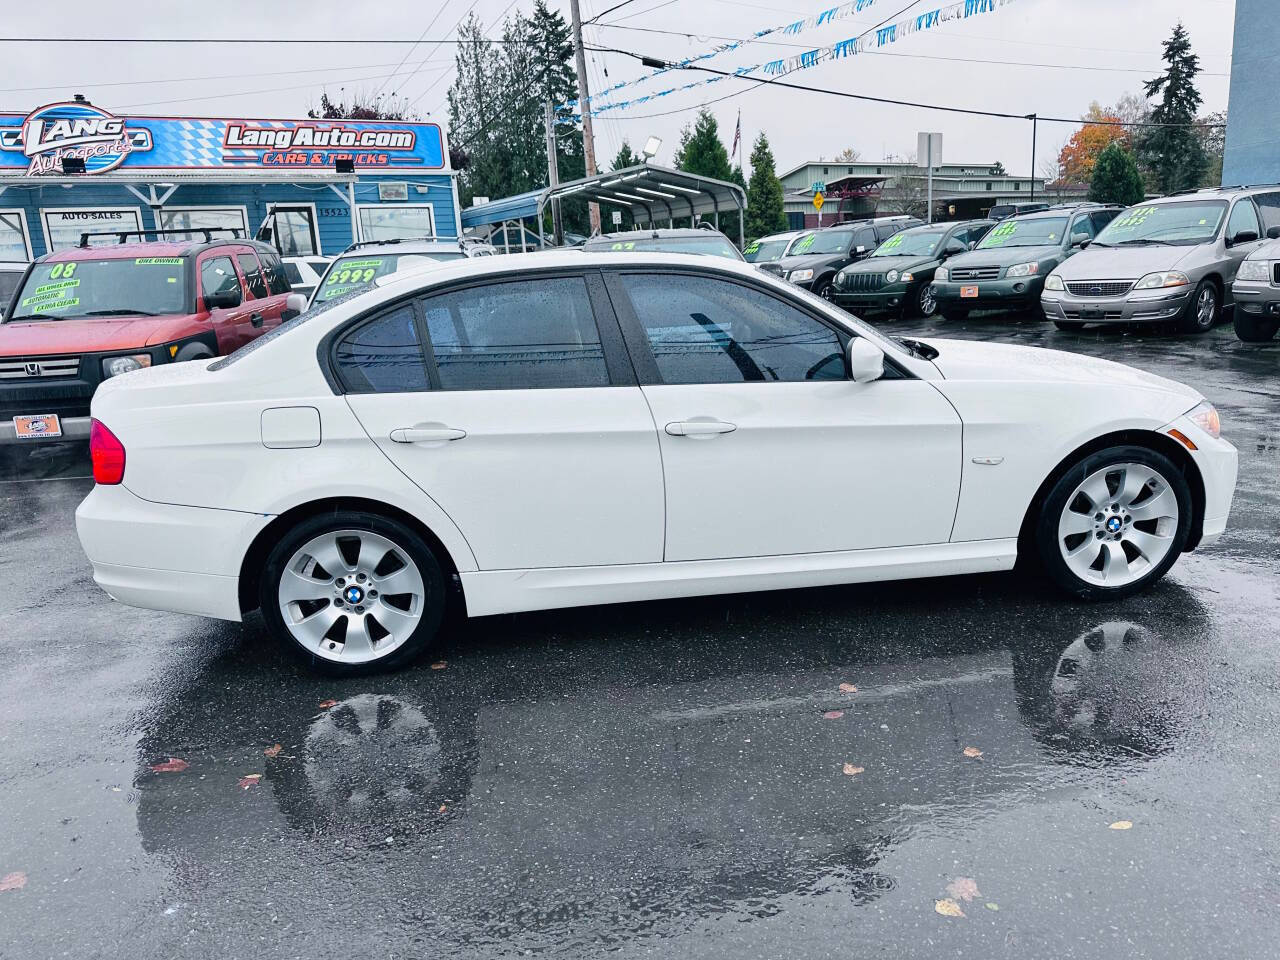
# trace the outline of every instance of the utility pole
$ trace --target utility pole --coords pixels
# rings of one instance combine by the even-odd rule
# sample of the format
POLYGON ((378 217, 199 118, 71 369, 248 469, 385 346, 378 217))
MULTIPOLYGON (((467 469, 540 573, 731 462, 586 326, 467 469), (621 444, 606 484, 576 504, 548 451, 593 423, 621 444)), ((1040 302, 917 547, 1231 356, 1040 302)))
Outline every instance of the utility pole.
POLYGON ((1030 199, 1035 200, 1036 158, 1036 146, 1038 119, 1038 115, 1034 113, 1028 116, 1032 120, 1033 126, 1032 152, 1030 191, 1030 199))
MULTIPOLYGON (((555 127, 552 106, 549 98, 545 103, 546 142, 549 184, 553 189, 559 185, 558 163, 555 127)), ((559 197, 552 197, 553 236, 556 246, 562 246, 564 241, 560 202, 559 197)))
MULTIPOLYGON (((582 35, 582 25, 579 0, 571 0, 571 17, 576 56, 576 67, 579 98, 579 108, 582 116, 585 163, 587 177, 594 176, 597 172, 588 85, 582 35)), ((599 205, 592 201, 588 208, 592 235, 602 232, 599 205)))

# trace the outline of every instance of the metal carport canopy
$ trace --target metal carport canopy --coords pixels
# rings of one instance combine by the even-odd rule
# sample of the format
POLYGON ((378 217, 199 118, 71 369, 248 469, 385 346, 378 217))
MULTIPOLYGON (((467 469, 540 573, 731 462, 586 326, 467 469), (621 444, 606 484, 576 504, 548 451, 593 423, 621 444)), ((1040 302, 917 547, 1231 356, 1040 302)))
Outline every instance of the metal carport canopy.
POLYGON ((630 211, 635 222, 652 226, 662 220, 673 222, 678 218, 689 217, 691 221, 710 213, 718 222, 720 213, 738 213, 739 245, 745 241, 744 213, 746 204, 745 192, 738 184, 650 164, 633 166, 494 201, 464 210, 461 217, 465 228, 537 216, 541 227, 542 213, 552 200, 578 197, 630 211))

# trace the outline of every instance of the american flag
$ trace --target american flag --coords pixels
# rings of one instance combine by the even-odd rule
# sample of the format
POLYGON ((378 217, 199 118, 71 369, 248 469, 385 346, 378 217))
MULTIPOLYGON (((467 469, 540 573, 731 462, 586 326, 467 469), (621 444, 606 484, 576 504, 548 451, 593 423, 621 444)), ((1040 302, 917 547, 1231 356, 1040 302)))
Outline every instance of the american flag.
POLYGON ((740 131, 741 115, 739 109, 732 146, 730 152, 731 157, 737 153, 740 137, 740 131))

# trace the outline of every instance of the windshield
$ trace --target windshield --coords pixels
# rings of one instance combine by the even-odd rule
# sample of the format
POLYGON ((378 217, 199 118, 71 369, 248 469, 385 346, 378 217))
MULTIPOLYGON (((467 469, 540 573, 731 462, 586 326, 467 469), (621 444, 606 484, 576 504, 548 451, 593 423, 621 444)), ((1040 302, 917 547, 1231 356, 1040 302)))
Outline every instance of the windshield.
POLYGON ((1098 236, 1095 245, 1108 246, 1139 245, 1150 243, 1189 245, 1207 242, 1214 239, 1228 207, 1224 200, 1191 201, 1141 205, 1126 210, 1110 223, 1098 236))
POLYGON ((740 260, 741 256, 729 240, 722 235, 708 233, 705 237, 700 236, 676 237, 652 237, 623 241, 604 239, 593 240, 584 245, 584 250, 619 252, 649 251, 711 255, 740 260))
POLYGON ((1067 221, 1067 217, 1035 217, 1007 220, 999 223, 987 233, 976 249, 982 250, 995 248, 1020 247, 1056 246, 1061 244, 1067 221))
POLYGON ((787 248, 790 238, 784 238, 775 240, 756 240, 749 244, 743 252, 744 259, 749 263, 772 262, 781 259, 787 248))
POLYGON ((329 301, 358 288, 369 286, 377 278, 399 272, 425 266, 435 262, 463 259, 466 255, 459 251, 361 254, 355 253, 335 260, 326 274, 315 296, 317 302, 329 301))
POLYGON ((872 253, 871 257, 912 256, 932 256, 941 239, 946 234, 946 230, 931 230, 919 231, 911 230, 898 233, 887 239, 872 253))
POLYGON ((803 256, 819 254, 834 254, 848 252, 854 232, 846 230, 839 231, 824 231, 807 235, 795 243, 788 256, 803 256))
POLYGON ((6 322, 121 316, 183 314, 191 312, 187 299, 185 279, 186 257, 145 257, 44 263, 36 264, 31 270, 15 302, 12 315, 6 322))

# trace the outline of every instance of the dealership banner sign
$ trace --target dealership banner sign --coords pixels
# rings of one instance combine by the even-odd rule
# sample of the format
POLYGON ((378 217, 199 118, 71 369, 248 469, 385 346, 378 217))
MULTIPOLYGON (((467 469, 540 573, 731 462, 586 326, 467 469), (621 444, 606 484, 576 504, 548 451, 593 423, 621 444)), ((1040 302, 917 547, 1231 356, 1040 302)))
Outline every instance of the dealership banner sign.
POLYGON ((405 121, 276 120, 169 117, 120 117, 87 102, 68 102, 45 105, 27 114, 0 114, 0 174, 22 172, 31 176, 62 175, 64 158, 84 160, 84 174, 96 174, 119 168, 130 170, 332 169, 338 160, 351 160, 356 171, 439 171, 447 167, 441 130, 437 124, 405 121))

